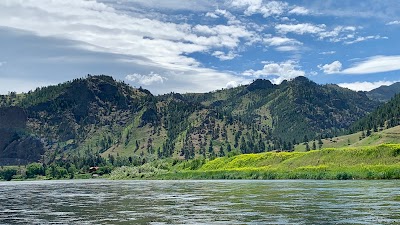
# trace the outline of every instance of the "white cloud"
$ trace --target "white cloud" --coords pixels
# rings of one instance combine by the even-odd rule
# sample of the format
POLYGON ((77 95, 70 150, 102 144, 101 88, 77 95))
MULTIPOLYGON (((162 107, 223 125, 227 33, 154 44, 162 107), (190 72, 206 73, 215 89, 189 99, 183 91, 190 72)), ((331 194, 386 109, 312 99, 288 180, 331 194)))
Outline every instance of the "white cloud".
POLYGON ((356 91, 370 91, 384 85, 387 86, 391 85, 394 83, 399 82, 397 81, 378 81, 376 82, 363 82, 345 83, 339 83, 338 85, 341 87, 347 88, 356 91))
POLYGON ((264 43, 269 46, 274 46, 275 48, 275 50, 284 52, 285 51, 298 51, 303 43, 294 39, 289 38, 285 37, 272 37, 269 35, 263 39, 263 41, 264 43))
POLYGON ((347 44, 351 44, 364 41, 372 39, 378 40, 379 39, 387 39, 389 38, 384 36, 382 37, 379 35, 374 35, 376 36, 370 35, 372 36, 368 36, 362 37, 363 36, 358 37, 355 39, 351 41, 347 41, 343 43, 347 44))
POLYGON ((235 18, 237 17, 233 15, 233 14, 226 10, 217 9, 216 11, 215 9, 215 13, 218 15, 221 15, 225 17, 228 21, 228 23, 229 25, 234 24, 241 24, 241 22, 235 18))
POLYGON ((256 71, 251 69, 244 72, 243 75, 258 78, 263 76, 266 77, 275 77, 270 80, 274 83, 280 83, 284 80, 287 80, 292 79, 299 76, 304 76, 305 72, 301 70, 301 69, 297 62, 290 60, 287 61, 279 63, 273 62, 263 62, 267 64, 265 64, 262 70, 258 70, 256 71))
POLYGON ((355 32, 357 29, 356 27, 352 26, 337 26, 331 30, 326 30, 318 34, 319 35, 319 39, 324 39, 329 38, 329 41, 334 42, 339 42, 341 41, 355 38, 355 32))
POLYGON ((152 10, 156 9, 177 10, 181 10, 202 11, 206 11, 214 7, 214 1, 193 1, 171 0, 165 1, 153 0, 99 0, 102 2, 106 2, 107 4, 111 4, 115 7, 121 7, 128 8, 133 10, 137 10, 138 6, 148 8, 152 10))
POLYGON ((263 39, 263 42, 270 46, 274 46, 291 45, 301 45, 302 43, 294 39, 289 38, 285 37, 275 37, 267 36, 267 37, 263 39))
POLYGON ((387 56, 379 55, 377 56, 371 57, 354 65, 353 66, 342 71, 342 73, 347 74, 366 74, 373 73, 386 72, 400 70, 400 55, 387 56))
POLYGON ((278 46, 280 47, 276 47, 275 50, 282 52, 297 51, 301 50, 300 49, 299 46, 278 46))
POLYGON ((334 54, 337 52, 335 51, 325 51, 327 52, 322 52, 318 54, 325 55, 329 55, 334 54))
POLYGON ((324 73, 329 74, 340 73, 340 72, 342 68, 342 64, 338 61, 335 61, 330 64, 320 65, 318 65, 318 67, 321 71, 322 69, 324 73))
MULTIPOLYGON (((117 5, 108 1, 102 3, 95 1, 76 0, 72 1, 34 0, 25 0, 23 1, 0 1, 0 26, 8 27, 27 31, 41 37, 58 38, 64 40, 71 40, 75 43, 80 43, 76 47, 96 52, 101 52, 121 56, 121 61, 147 69, 133 72, 145 74, 155 71, 169 79, 163 82, 169 84, 167 92, 172 90, 184 92, 191 91, 202 92, 224 87, 228 81, 241 79, 227 72, 219 72, 213 69, 204 68, 200 62, 189 55, 193 53, 203 53, 214 52, 221 48, 235 53, 242 43, 251 44, 258 40, 257 34, 246 27, 234 21, 234 17, 226 11, 221 10, 216 12, 231 22, 227 25, 193 25, 183 22, 164 22, 169 20, 158 19, 147 14, 134 11, 119 11, 117 5), (197 81, 206 83, 195 83, 197 81), (182 82, 172 82, 178 80, 182 82)), ((228 53, 225 58, 234 57, 233 53, 228 53)), ((141 4, 148 5, 145 1, 135 0, 141 4)), ((127 0, 120 4, 128 4, 127 0)), ((160 93, 161 88, 154 91, 160 93)), ((153 0, 151 4, 157 4, 153 0)), ((174 1, 176 4, 181 1, 174 1)))
POLYGON ((240 83, 236 81, 231 81, 226 84, 226 88, 232 88, 236 87, 240 85, 240 83))
POLYGON ((245 9, 244 13, 246 16, 250 16, 254 14, 261 14, 264 16, 262 17, 277 16, 282 15, 287 9, 288 8, 288 4, 284 2, 276 1, 269 1, 265 2, 262 0, 232 0, 231 2, 231 6, 236 7, 243 8, 245 9))
POLYGON ((212 12, 207 12, 205 16, 208 17, 209 17, 216 19, 220 17, 216 14, 217 13, 212 12))
POLYGON ((221 17, 219 16, 221 16, 227 19, 227 21, 228 25, 237 24, 241 24, 241 21, 236 18, 232 13, 226 10, 222 9, 217 9, 213 12, 207 12, 205 16, 208 17, 210 17, 216 19, 221 17))
POLYGON ((6 64, 6 62, 4 61, 0 61, 0 67, 6 64))
POLYGON ((309 10, 305 8, 300 6, 298 6, 294 7, 291 11, 290 9, 289 14, 305 15, 310 14, 310 11, 309 10))
POLYGON ((153 72, 149 73, 151 74, 145 75, 144 75, 136 73, 128 75, 125 78, 130 81, 138 83, 142 85, 151 85, 157 83, 163 83, 167 78, 153 72))
POLYGON ((357 35, 357 29, 361 29, 360 27, 350 26, 337 26, 332 29, 328 29, 326 25, 324 24, 298 23, 300 24, 279 24, 274 27, 278 32, 282 34, 293 33, 301 35, 308 34, 315 36, 320 40, 327 40, 331 42, 343 42, 346 44, 351 44, 371 39, 388 39, 388 37, 378 35, 360 36, 357 35))
POLYGON ((214 56, 218 58, 222 61, 231 60, 238 56, 239 56, 239 55, 231 51, 229 51, 226 55, 224 52, 220 51, 216 51, 212 53, 212 56, 214 56))
POLYGON ((321 32, 325 31, 325 28, 327 26, 323 24, 319 25, 315 25, 308 23, 303 23, 299 24, 279 24, 275 26, 276 30, 280 33, 285 33, 283 34, 289 33, 304 34, 308 33, 313 34, 321 33, 321 32))
POLYGON ((394 21, 389 22, 385 25, 400 25, 400 21, 396 20, 394 21))

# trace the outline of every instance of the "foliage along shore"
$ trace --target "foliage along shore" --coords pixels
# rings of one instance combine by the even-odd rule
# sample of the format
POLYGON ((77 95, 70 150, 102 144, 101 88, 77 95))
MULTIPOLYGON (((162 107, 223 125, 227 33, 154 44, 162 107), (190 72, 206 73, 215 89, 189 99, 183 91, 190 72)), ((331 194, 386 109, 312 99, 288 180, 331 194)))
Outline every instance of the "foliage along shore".
MULTIPOLYGON (((171 159, 159 160, 135 166, 123 166, 117 167, 103 166, 93 173, 113 180, 132 179, 337 179, 341 180, 352 179, 400 179, 400 144, 384 144, 384 145, 361 147, 331 148, 306 152, 270 152, 255 154, 247 154, 233 155, 212 159, 199 158, 191 160, 176 160, 171 159)), ((18 170, 14 167, 7 167, 0 169, 0 178, 6 180, 43 179, 73 179, 92 178, 91 174, 83 174, 70 168, 66 170, 62 168, 43 167, 41 164, 35 163, 18 170)))
POLYGON ((112 171, 109 179, 337 179, 341 180, 350 179, 400 179, 400 145, 396 144, 386 144, 385 145, 351 148, 327 149, 304 152, 271 152, 256 154, 245 154, 228 157, 222 157, 209 161, 202 159, 189 160, 173 165, 157 162, 151 163, 138 167, 120 167, 112 171))

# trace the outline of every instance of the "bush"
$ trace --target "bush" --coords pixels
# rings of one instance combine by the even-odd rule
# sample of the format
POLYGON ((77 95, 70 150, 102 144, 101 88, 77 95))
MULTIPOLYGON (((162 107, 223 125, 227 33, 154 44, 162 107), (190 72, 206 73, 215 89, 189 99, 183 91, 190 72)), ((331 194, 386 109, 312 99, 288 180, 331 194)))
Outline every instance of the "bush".
POLYGON ((26 170, 26 177, 29 178, 34 178, 39 175, 43 176, 45 175, 45 171, 43 165, 39 163, 34 163, 27 165, 26 170))
POLYGON ((0 171, 0 177, 3 177, 1 178, 7 181, 10 181, 13 177, 13 176, 17 174, 17 169, 13 168, 7 168, 0 171))

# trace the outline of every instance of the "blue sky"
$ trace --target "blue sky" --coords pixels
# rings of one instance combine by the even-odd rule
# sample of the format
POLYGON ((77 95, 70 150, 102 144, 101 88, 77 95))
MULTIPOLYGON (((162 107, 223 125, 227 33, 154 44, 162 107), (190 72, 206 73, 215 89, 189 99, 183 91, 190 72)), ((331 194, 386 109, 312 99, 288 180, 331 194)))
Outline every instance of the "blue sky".
POLYGON ((275 83, 298 76, 305 76, 320 84, 333 83, 356 90, 370 90, 381 85, 389 85, 400 80, 400 0, 379 0, 351 1, 345 0, 303 1, 229 0, 224 1, 154 0, 99 0, 95 1, 73 0, 69 1, 53 0, 2 0, 0 4, 0 93, 4 94, 10 91, 25 92, 40 86, 55 84, 90 74, 106 74, 137 87, 141 86, 157 94, 176 92, 203 92, 246 84, 257 78, 269 79, 275 83))

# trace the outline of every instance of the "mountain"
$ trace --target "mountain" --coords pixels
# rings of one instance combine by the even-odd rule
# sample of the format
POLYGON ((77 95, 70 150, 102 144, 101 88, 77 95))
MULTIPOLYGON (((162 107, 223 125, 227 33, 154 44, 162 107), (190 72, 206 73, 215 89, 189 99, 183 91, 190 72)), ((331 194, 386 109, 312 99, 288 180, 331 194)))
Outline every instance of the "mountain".
POLYGON ((400 81, 389 86, 382 86, 373 90, 366 92, 367 95, 370 99, 382 102, 386 102, 388 101, 397 94, 400 93, 400 81))
MULTIPOLYGON (((71 151, 82 151, 83 146, 87 147, 92 138, 97 138, 95 150, 99 151, 112 145, 111 140, 116 138, 121 130, 126 124, 142 107, 147 97, 154 97, 143 91, 133 88, 123 83, 118 82, 107 76, 90 76, 85 79, 78 79, 54 86, 39 88, 22 96, 3 96, 2 110, 9 113, 3 113, 4 121, 15 118, 15 112, 19 112, 19 116, 10 122, 8 126, 3 127, 3 135, 5 131, 14 132, 14 137, 5 135, 3 148, 0 147, 0 155, 10 152, 18 152, 22 151, 31 152, 36 150, 35 144, 26 146, 19 144, 29 137, 44 146, 41 153, 45 153, 46 160, 51 161, 61 154, 71 151), (16 127, 20 131, 13 131, 16 127), (18 144, 11 145, 14 141, 18 144)), ((23 161, 37 161, 37 157, 32 158, 28 154, 19 157, 13 155, 23 161)))
POLYGON ((335 85, 319 85, 302 76, 276 86, 267 80, 256 80, 251 84, 207 93, 189 94, 173 93, 157 96, 142 88, 136 89, 105 75, 95 76, 88 77, 67 82, 58 85, 40 88, 25 94, 11 93, 5 96, 0 96, 0 121, 9 121, 0 125, 0 156, 3 160, 2 164, 37 161, 50 162, 57 160, 72 160, 76 162, 83 158, 82 164, 93 164, 105 158, 122 164, 126 161, 141 163, 158 158, 192 158, 200 156, 211 157, 234 153, 257 153, 276 149, 292 151, 294 144, 320 136, 331 137, 343 132, 353 123, 376 108, 380 104, 369 99, 365 93, 352 91, 335 85))
POLYGON ((395 127, 395 126, 400 125, 400 94, 397 94, 389 101, 379 107, 371 113, 366 116, 362 118, 351 126, 350 129, 351 132, 363 131, 367 131, 368 133, 372 130, 376 132, 380 129, 395 127))
POLYGON ((296 140, 296 142, 302 141, 305 135, 312 139, 317 135, 334 136, 346 129, 355 121, 374 109, 379 104, 369 99, 363 92, 356 92, 342 88, 336 85, 319 85, 304 77, 298 77, 290 81, 285 81, 279 85, 273 85, 270 81, 262 80, 256 80, 250 85, 203 94, 191 94, 185 96, 194 101, 200 102, 205 106, 213 107, 224 114, 238 118, 248 124, 256 125, 260 130, 269 130, 273 137, 280 138, 286 141, 296 140))

